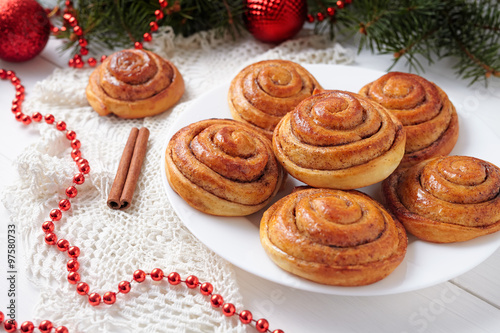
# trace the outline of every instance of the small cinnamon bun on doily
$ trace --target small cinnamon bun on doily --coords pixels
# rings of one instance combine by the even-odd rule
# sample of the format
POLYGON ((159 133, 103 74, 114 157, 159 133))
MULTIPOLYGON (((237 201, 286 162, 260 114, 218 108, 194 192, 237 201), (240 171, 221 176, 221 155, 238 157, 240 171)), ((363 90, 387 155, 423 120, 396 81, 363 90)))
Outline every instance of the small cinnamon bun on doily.
POLYGON ((257 131, 245 124, 230 119, 210 119, 197 122, 187 126, 178 131, 169 141, 166 152, 166 173, 168 181, 173 189, 190 205, 196 209, 208 214, 224 216, 243 216, 251 214, 261 209, 268 204, 280 188, 285 173, 275 158, 271 146, 270 140, 262 133, 257 131))
POLYGON ((386 108, 399 119, 405 128, 407 138, 405 155, 401 163, 401 167, 408 167, 426 159, 437 156, 450 154, 457 141, 459 130, 458 117, 455 108, 444 91, 435 84, 418 75, 398 72, 391 72, 366 85, 360 90, 360 94, 368 97, 386 108))
POLYGON ((264 213, 260 226, 260 237, 262 246, 270 258, 282 269, 307 279, 323 284, 343 286, 359 286, 374 283, 388 276, 402 261, 406 253, 408 240, 403 226, 397 221, 378 203, 365 194, 354 190, 348 191, 309 188, 294 192, 275 203, 264 213))
POLYGON ((311 96, 315 88, 321 87, 316 80, 305 68, 294 62, 283 60, 266 60, 248 66, 238 73, 231 83, 228 95, 228 103, 233 118, 264 130, 271 139, 275 126, 285 114, 291 111, 305 98, 311 96))
POLYGON ((376 183, 386 178, 397 168, 404 154, 405 140, 405 133, 400 122, 380 105, 366 98, 354 93, 333 90, 319 93, 307 98, 281 120, 275 130, 273 138, 273 148, 278 159, 292 176, 311 186, 341 189, 355 189, 376 183))
POLYGON ((134 49, 119 51, 111 55, 91 73, 86 91, 88 102, 98 114, 104 116, 112 113, 123 118, 141 118, 156 115, 165 111, 177 103, 184 93, 185 88, 183 79, 177 68, 169 61, 152 52, 145 50, 134 49))
POLYGON ((382 188, 388 209, 402 222, 408 232, 423 240, 439 243, 446 243, 464 241, 495 232, 500 230, 500 168, 486 161, 476 158, 465 156, 441 156, 420 163, 408 169, 399 169, 383 182, 382 188))

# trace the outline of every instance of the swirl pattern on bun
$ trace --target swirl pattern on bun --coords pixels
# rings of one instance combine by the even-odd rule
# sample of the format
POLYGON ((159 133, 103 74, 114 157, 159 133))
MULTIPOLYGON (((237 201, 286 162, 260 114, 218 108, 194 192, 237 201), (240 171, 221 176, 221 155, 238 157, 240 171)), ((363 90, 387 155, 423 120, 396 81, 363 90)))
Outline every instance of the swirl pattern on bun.
POLYGON ((265 131, 270 139, 275 127, 283 116, 294 109, 303 99, 312 95, 314 90, 321 87, 316 80, 305 68, 294 62, 283 60, 266 60, 248 66, 238 73, 231 83, 228 95, 228 102, 231 113, 234 119, 250 124, 265 131))
POLYGON ((458 118, 455 108, 444 91, 435 84, 418 75, 398 72, 391 72, 366 85, 360 90, 360 94, 368 97, 386 108, 399 119, 404 126, 407 136, 406 150, 401 166, 407 167, 429 158, 442 155, 447 155, 451 152, 457 141, 459 130, 458 118))
POLYGON ((119 51, 111 55, 98 67, 91 74, 86 91, 88 101, 97 113, 103 116, 113 113, 122 118, 139 118, 156 115, 165 111, 177 103, 182 96, 185 88, 183 78, 175 66, 169 61, 150 51, 134 49, 119 51))
POLYGON ((273 138, 273 148, 278 159, 289 173, 294 177, 310 186, 343 189, 353 189, 371 185, 384 179, 396 169, 404 155, 405 133, 400 122, 380 105, 360 95, 344 91, 324 91, 306 99, 298 105, 294 111, 286 115, 277 126, 273 138))
POLYGON ((403 226, 397 221, 379 204, 368 196, 358 191, 344 191, 329 189, 316 189, 310 188, 294 192, 275 203, 264 213, 260 226, 260 240, 267 254, 276 264, 285 270, 302 277, 323 284, 343 286, 358 286, 370 284, 385 278, 400 264, 406 254, 407 244, 407 237, 403 226))
POLYGON ((440 243, 446 243, 464 241, 495 232, 500 230, 500 169, 491 163, 477 158, 465 156, 445 156, 427 160, 405 170, 398 170, 383 182, 383 192, 389 209, 404 225, 408 232, 423 240, 440 243))
POLYGON ((208 214, 226 216, 242 216, 251 214, 266 206, 275 195, 279 189, 283 180, 284 173, 274 156, 269 139, 265 135, 242 123, 233 120, 223 119, 209 119, 190 124, 177 132, 168 143, 166 154, 166 171, 168 181, 173 189, 189 204, 196 209, 208 214))

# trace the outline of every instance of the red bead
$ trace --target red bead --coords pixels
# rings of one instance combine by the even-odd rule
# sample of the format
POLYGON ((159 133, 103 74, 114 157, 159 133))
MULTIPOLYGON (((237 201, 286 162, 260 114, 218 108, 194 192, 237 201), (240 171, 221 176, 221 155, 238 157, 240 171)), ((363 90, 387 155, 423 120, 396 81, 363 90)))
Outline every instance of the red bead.
POLYGON ((3 69, 0 69, 0 79, 5 80, 7 76, 6 73, 7 72, 3 69))
POLYGON ((328 7, 327 10, 327 14, 330 16, 334 16, 335 14, 335 8, 331 7, 328 7))
POLYGON ((59 203, 59 208, 63 211, 67 211, 71 208, 71 204, 69 200, 67 199, 61 199, 59 203))
POLYGON ((71 7, 72 5, 72 1, 70 0, 66 0, 65 3, 66 8, 67 7, 71 7))
POLYGON ((40 122, 42 119, 43 118, 41 113, 38 112, 34 112, 32 115, 32 117, 33 121, 38 122, 40 122))
POLYGON ((154 32, 158 30, 158 25, 157 23, 153 21, 154 22, 150 22, 149 24, 151 33, 152 32, 154 32))
POLYGON ((223 298, 222 296, 218 294, 215 294, 211 296, 211 300, 210 300, 213 307, 221 307, 223 304, 224 303, 223 298))
POLYGON ((76 133, 72 130, 68 130, 66 133, 66 138, 71 141, 76 139, 76 133))
POLYGON ((162 11, 160 10, 156 10, 154 13, 156 17, 157 20, 159 20, 163 19, 164 15, 162 11))
POLYGON ((68 329, 64 326, 60 326, 55 329, 55 333, 69 333, 68 329))
POLYGON ((248 324, 252 321, 252 317, 253 317, 251 312, 247 310, 243 310, 239 315, 240 321, 244 324, 248 324))
POLYGON ((75 58, 74 60, 73 58, 68 61, 68 66, 71 67, 75 67, 75 58))
POLYGON ((284 333, 284 331, 280 329, 277 329, 272 332, 273 333, 284 333))
POLYGON ((84 183, 85 179, 85 178, 84 174, 80 173, 78 174, 76 174, 73 178, 73 182, 78 185, 80 185, 84 183))
POLYGON ((22 93, 24 93, 25 89, 23 85, 19 84, 18 83, 15 87, 16 91, 18 91, 22 93))
POLYGON ((22 117, 25 115, 21 112, 19 111, 15 113, 15 119, 18 121, 22 121, 22 117))
POLYGON ((76 197, 78 192, 76 188, 73 186, 69 186, 66 190, 65 192, 68 198, 72 198, 76 197))
POLYGON ((79 59, 75 59, 74 66, 77 68, 83 68, 84 64, 85 63, 81 60, 83 59, 77 58, 79 59))
POLYGON ((11 112, 15 114, 16 114, 16 113, 21 111, 21 106, 18 104, 14 104, 14 101, 13 104, 11 108, 11 112))
MULTIPOLYGON (((0 311, 0 324, 2 323, 5 317, 4 316, 3 312, 0 311)), ((0 79, 1 77, 2 71, 5 72, 5 70, 1 69, 0 70, 0 79)))
POLYGON ((236 310, 234 305, 230 303, 225 303, 222 308, 222 311, 225 316, 231 316, 235 314, 236 310))
POLYGON ((10 80, 11 78, 16 76, 15 72, 11 70, 8 70, 6 73, 6 78, 10 80))
POLYGON ((54 120, 54 116, 50 114, 46 114, 48 115, 45 115, 45 122, 48 124, 53 124, 55 119, 54 120))
POLYGON ((48 233, 46 233, 44 239, 46 243, 46 244, 51 245, 55 245, 57 241, 57 237, 54 233, 50 232, 48 233))
POLYGON ((93 57, 91 57, 88 59, 88 63, 90 67, 95 67, 97 63, 97 60, 93 57))
POLYGON ((158 268, 156 268, 152 270, 150 275, 151 275, 152 280, 156 281, 160 281, 162 280, 164 276, 164 272, 160 269, 158 268))
POLYGON ((178 285, 181 281, 180 275, 176 272, 173 272, 169 274, 167 278, 168 278, 168 282, 172 285, 178 285))
POLYGON ((64 252, 68 250, 69 246, 69 241, 68 241, 65 239, 59 239, 56 245, 58 250, 62 252, 64 252))
POLYGON ((77 271, 80 267, 80 266, 79 262, 75 259, 70 259, 67 263, 67 270, 71 272, 73 272, 77 271))
POLYGON ((59 221, 62 217, 62 212, 58 209, 53 209, 49 214, 51 220, 55 221, 59 221))
POLYGON ((318 14, 317 12, 317 18, 319 22, 322 22, 323 21, 325 17, 323 13, 319 12, 318 14))
POLYGON ((20 80, 18 77, 12 77, 11 79, 11 83, 15 85, 19 84, 20 80))
POLYGON ((50 321, 46 320, 43 320, 39 325, 38 329, 43 333, 48 333, 52 330, 53 326, 53 325, 50 321))
POLYGON ((57 129, 61 131, 62 131, 66 130, 66 123, 63 121, 59 121, 58 123, 57 121, 56 128, 57 129))
POLYGON ((73 29, 74 33, 78 36, 82 36, 83 35, 83 31, 80 26, 77 25, 73 27, 73 29))
POLYGON ((59 33, 60 29, 58 27, 52 26, 51 29, 52 34, 57 35, 59 33))
POLYGON ((27 322, 23 322, 20 327, 20 331, 23 333, 32 333, 34 331, 34 327, 35 328, 33 323, 29 321, 25 321, 27 322))
POLYGON ((72 14, 66 13, 63 15, 63 19, 67 21, 72 17, 74 16, 70 15, 72 14))
POLYGON ((104 62, 107 58, 107 56, 106 55, 102 55, 101 58, 101 62, 104 62))
POLYGON ((207 282, 204 282, 200 287, 200 292, 204 295, 206 296, 211 294, 213 291, 213 287, 211 283, 207 282))
POLYGON ((80 254, 80 249, 76 246, 70 246, 68 250, 68 255, 72 258, 78 258, 80 254))
POLYGON ((60 27, 60 31, 63 32, 65 32, 67 30, 65 26, 61 26, 63 27, 60 27))
POLYGON ((192 275, 191 275, 187 277, 185 283, 187 287, 191 289, 196 288, 199 284, 199 280, 196 276, 192 275))
POLYGON ((134 45, 135 49, 142 49, 143 47, 142 43, 138 42, 135 42, 134 45))
POLYGON ((90 305, 95 306, 99 305, 101 301, 101 297, 100 294, 96 293, 93 293, 89 295, 88 300, 90 305))
POLYGON ((16 91, 15 96, 17 98, 21 101, 24 101, 24 92, 18 91, 16 91))
POLYGON ((42 225, 42 230, 46 233, 51 233, 54 229, 54 223, 51 221, 45 221, 42 225))
POLYGON ((86 55, 90 52, 89 51, 87 48, 83 47, 81 47, 80 50, 80 54, 85 56, 86 55))
POLYGON ((152 35, 149 33, 144 33, 143 36, 144 41, 147 42, 148 42, 152 41, 152 35))
POLYGON ((140 270, 136 270, 133 274, 133 278, 136 282, 140 283, 144 281, 146 277, 146 275, 144 271, 140 270))
POLYGON ((121 281, 118 285, 119 292, 125 294, 131 291, 131 285, 129 281, 121 281))
POLYGON ((25 114, 25 115, 22 116, 21 120, 24 125, 29 125, 31 122, 31 117, 25 114))
POLYGON ((163 8, 167 7, 168 6, 168 2, 165 0, 159 0, 160 7, 163 8))
POLYGON ((71 157, 75 160, 80 157, 81 157, 81 151, 78 149, 73 149, 71 153, 71 157))
POLYGON ((11 333, 11 332, 15 332, 17 329, 17 322, 15 320, 11 319, 4 321, 4 327, 5 331, 11 333))
POLYGON ((340 0, 336 2, 338 8, 342 9, 344 6, 344 5, 343 1, 340 1, 340 0))
POLYGON ((82 47, 86 47, 88 45, 88 41, 86 39, 82 38, 81 37, 78 41, 80 46, 82 47))
POLYGON ((72 140, 71 143, 71 147, 74 149, 79 149, 81 146, 81 142, 77 139, 70 139, 72 140))
POLYGON ((79 169, 82 173, 87 174, 90 172, 90 166, 87 164, 81 164, 80 166, 79 164, 79 169))
POLYGON ((114 292, 108 291, 110 292, 106 292, 103 296, 103 302, 106 304, 114 304, 116 301, 116 294, 114 292))
POLYGON ((78 24, 77 19, 73 16, 72 16, 67 20, 69 24, 73 27, 74 27, 78 24))
POLYGON ((79 273, 77 272, 70 272, 67 277, 68 282, 71 284, 77 284, 80 280, 81 278, 79 273))
POLYGON ((267 320, 262 318, 262 319, 257 320, 255 326, 258 332, 266 332, 268 330, 269 326, 269 324, 267 320))
POLYGON ((79 295, 87 295, 89 290, 89 285, 87 283, 81 282, 77 284, 76 290, 79 295))

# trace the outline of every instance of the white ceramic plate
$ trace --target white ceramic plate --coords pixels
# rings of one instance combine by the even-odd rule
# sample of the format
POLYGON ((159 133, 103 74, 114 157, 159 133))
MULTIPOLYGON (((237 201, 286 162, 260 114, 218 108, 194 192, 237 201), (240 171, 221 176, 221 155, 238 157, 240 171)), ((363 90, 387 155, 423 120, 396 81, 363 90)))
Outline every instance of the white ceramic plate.
MULTIPOLYGON (((281 269, 270 260, 261 246, 259 236, 259 223, 263 211, 244 217, 215 217, 200 212, 192 208, 170 188, 165 175, 165 166, 163 162, 163 181, 166 193, 177 214, 190 231, 202 242, 219 255, 240 268, 265 279, 287 286, 308 291, 330 294, 364 296, 392 294, 411 291, 434 285, 448 280, 468 271, 489 257, 500 245, 500 233, 481 237, 467 242, 452 244, 434 244, 418 240, 410 236, 407 254, 404 260, 390 276, 374 284, 360 287, 341 287, 321 285, 293 275, 281 269)), ((482 121, 469 118, 465 122, 461 116, 459 141, 451 154, 474 156, 500 165, 500 151, 487 148, 500 146, 499 140, 482 121)), ((325 65, 311 65, 305 66, 317 79, 324 88, 346 90, 356 92, 365 84, 379 78, 383 72, 356 67, 325 65)), ((174 123, 169 138, 181 128, 196 121, 211 118, 232 118, 226 102, 230 81, 195 100, 174 123)), ((302 183, 288 176, 286 187, 274 201, 291 192, 291 188, 302 183)), ((379 200, 380 183, 360 190, 379 200)), ((453 101, 453 92, 442 87, 448 94, 453 101)))

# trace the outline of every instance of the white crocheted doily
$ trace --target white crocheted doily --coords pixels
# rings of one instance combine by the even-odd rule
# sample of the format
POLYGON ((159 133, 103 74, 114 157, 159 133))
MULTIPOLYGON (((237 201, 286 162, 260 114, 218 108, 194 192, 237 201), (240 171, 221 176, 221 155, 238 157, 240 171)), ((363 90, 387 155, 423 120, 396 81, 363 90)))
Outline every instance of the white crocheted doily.
MULTIPOLYGON (((353 59, 353 52, 346 50, 324 36, 316 36, 304 29, 301 36, 276 46, 258 42, 250 36, 237 39, 216 37, 213 32, 203 32, 187 38, 175 37, 171 29, 166 28, 155 35, 152 50, 175 63, 185 79, 186 91, 179 104, 169 111, 157 116, 139 120, 124 120, 113 116, 99 117, 88 104, 84 93, 91 70, 56 69, 51 76, 36 85, 35 89, 27 93, 24 109, 27 114, 38 111, 44 114, 51 113, 59 120, 65 121, 70 129, 75 130, 82 143, 82 154, 90 163, 91 171, 84 184, 78 187, 78 196, 72 200, 72 207, 56 225, 56 233, 81 248, 80 269, 82 280, 91 286, 91 292, 116 291, 118 282, 131 279, 134 269, 142 269, 148 272, 157 266, 166 272, 177 271, 184 277, 190 274, 198 276, 201 282, 208 281, 213 283, 215 291, 241 309, 242 301, 231 265, 209 250, 188 231, 174 213, 162 187, 161 162, 162 150, 172 122, 199 95, 217 85, 229 81, 246 65, 263 59, 286 59, 301 63, 350 63, 353 59), (147 126, 151 132, 148 149, 131 207, 124 211, 111 210, 105 205, 128 134, 133 126, 138 127, 147 126)), ((76 294, 75 287, 67 282, 66 264, 68 256, 45 244, 41 224, 48 219, 49 210, 56 207, 77 170, 70 156, 71 149, 64 134, 44 124, 34 126, 41 132, 39 141, 22 152, 16 162, 20 178, 19 182, 4 193, 3 201, 18 229, 26 255, 27 276, 41 291, 40 301, 36 308, 36 320, 49 319, 60 325, 65 325, 73 332, 243 332, 247 329, 235 318, 227 318, 211 307, 204 296, 181 285, 169 286, 159 282, 134 283, 130 293, 117 295, 118 301, 112 306, 102 305, 96 308, 89 305, 87 299, 76 294)))

